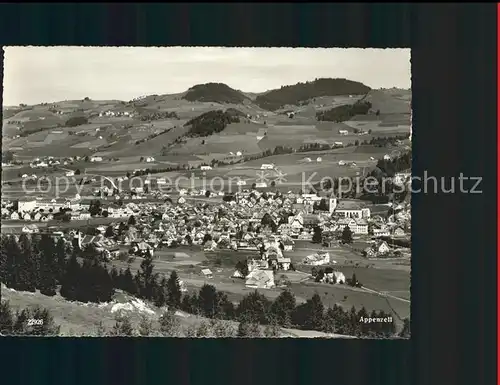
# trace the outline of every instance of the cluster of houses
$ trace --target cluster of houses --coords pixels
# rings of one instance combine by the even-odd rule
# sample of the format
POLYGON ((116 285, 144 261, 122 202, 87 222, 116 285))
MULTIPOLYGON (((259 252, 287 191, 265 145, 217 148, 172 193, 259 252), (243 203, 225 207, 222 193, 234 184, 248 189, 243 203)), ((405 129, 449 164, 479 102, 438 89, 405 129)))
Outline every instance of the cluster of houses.
POLYGON ((319 252, 309 255, 305 257, 302 263, 305 265, 316 266, 327 265, 331 263, 336 263, 335 261, 331 261, 330 258, 330 254, 327 252, 319 251, 319 252))
POLYGON ((326 267, 321 278, 320 277, 319 282, 325 283, 336 284, 344 284, 346 283, 346 279, 345 275, 341 272, 337 271, 330 267, 326 267))
POLYGON ((238 270, 234 272, 233 277, 238 278, 245 278, 245 286, 252 288, 271 288, 277 285, 274 278, 275 272, 279 270, 286 271, 292 269, 291 259, 284 256, 283 250, 292 250, 294 242, 289 239, 288 240, 278 237, 272 236, 264 237, 257 242, 261 242, 258 247, 261 249, 261 258, 247 258, 247 265, 248 273, 245 277, 242 272, 238 270), (285 244, 289 246, 285 249, 285 244))
POLYGON ((58 158, 57 158, 51 156, 40 158, 36 158, 31 162, 30 163, 30 167, 33 168, 46 168, 59 165, 68 165, 73 164, 74 160, 77 160, 72 157, 58 158))
POLYGON ((106 110, 108 111, 103 111, 99 113, 99 117, 133 117, 135 116, 134 112, 128 111, 118 111, 106 110))
MULTIPOLYGON (((273 192, 245 191, 236 193, 233 200, 201 208, 190 203, 186 199, 188 195, 204 195, 205 191, 181 190, 175 201, 161 202, 169 196, 165 194, 159 196, 157 191, 145 194, 143 189, 136 189, 136 195, 145 198, 152 194, 160 201, 124 202, 129 196, 115 196, 115 201, 106 201, 106 215, 113 218, 121 218, 133 215, 149 215, 153 212, 164 221, 168 219, 176 221, 178 217, 190 215, 192 219, 201 222, 202 228, 209 232, 213 231, 216 223, 222 224, 234 232, 237 228, 260 227, 266 215, 266 228, 288 241, 287 239, 312 240, 315 228, 319 227, 324 234, 342 232, 347 225, 356 236, 371 235, 377 237, 389 236, 404 237, 411 229, 411 203, 402 203, 392 207, 391 216, 371 215, 371 210, 361 201, 334 198, 315 194, 301 194, 290 192, 281 195, 273 192), (214 214, 221 210, 225 212, 224 217, 214 214)), ((72 219, 90 219, 89 201, 84 201, 77 195, 73 198, 57 199, 29 198, 19 200, 16 211, 12 203, 2 201, 2 218, 7 219, 34 221, 48 221, 53 219, 53 214, 64 209, 70 213, 72 219)), ((240 248, 250 247, 248 235, 235 246, 240 248)), ((196 233, 194 241, 201 236, 196 233)), ((236 244, 232 241, 231 248, 236 244)))
MULTIPOLYGON (((106 259, 115 259, 124 251, 136 256, 155 255, 155 250, 184 245, 198 245, 206 252, 229 250, 256 255, 247 260, 248 274, 244 276, 240 270, 232 276, 243 278, 247 287, 256 288, 268 288, 280 285, 275 280, 275 272, 294 269, 291 259, 285 253, 293 251, 297 240, 311 240, 320 228, 323 242, 332 234, 340 235, 347 225, 355 236, 390 237, 405 236, 410 229, 411 208, 409 203, 403 203, 391 208, 390 215, 372 215, 370 208, 360 201, 346 200, 312 194, 261 192, 253 190, 235 193, 232 200, 217 202, 198 202, 186 200, 188 192, 175 198, 164 196, 155 200, 129 202, 110 200, 101 201, 101 206, 107 217, 118 219, 111 224, 111 233, 106 225, 96 227, 96 235, 86 235, 77 230, 51 231, 52 236, 62 237, 83 249, 90 245, 106 259), (133 215, 134 221, 128 220, 133 215)), ((1 218, 27 221, 21 231, 27 233, 35 233, 41 230, 32 222, 48 222, 59 212, 66 209, 72 220, 91 220, 90 201, 77 197, 65 199, 22 199, 16 202, 2 201, 1 218)), ((329 253, 318 250, 304 258, 302 264, 312 266, 326 266, 334 264, 329 253)), ((392 251, 386 241, 377 241, 363 252, 367 258, 385 256, 392 251)), ((321 279, 325 282, 338 283, 345 280, 342 274, 327 267, 327 272, 321 279)), ((208 269, 201 273, 207 278, 212 277, 212 272, 208 269)))
MULTIPOLYGON (((347 225, 355 236, 392 237, 405 237, 411 229, 411 203, 402 203, 391 208, 390 215, 372 215, 371 210, 361 201, 339 199, 312 194, 261 192, 253 190, 235 193, 232 200, 217 202, 193 202, 185 198, 194 191, 187 191, 173 199, 164 194, 153 200, 149 199, 141 201, 101 200, 102 215, 125 222, 133 215, 136 223, 107 244, 97 246, 112 250, 119 243, 136 249, 136 253, 154 253, 154 249, 176 245, 198 245, 208 252, 220 249, 260 253, 261 257, 258 262, 249 261, 248 270, 289 270, 292 262, 282 254, 287 251, 292 251, 297 240, 311 241, 320 228, 323 242, 333 235, 339 236, 347 225)), ((34 232, 33 222, 50 222, 58 212, 64 211, 73 220, 91 220, 90 201, 82 199, 77 195, 73 198, 57 199, 27 198, 14 202, 2 200, 1 217, 6 219, 27 221, 24 232, 34 232)), ((320 253, 309 255, 303 263, 314 266, 331 264, 329 253, 320 253)), ((375 250, 375 255, 383 255, 385 246, 375 250)), ((117 224, 113 228, 116 232, 121 225, 117 224)), ((252 273, 261 277, 267 273, 252 273)), ((139 195, 148 196, 140 190, 139 195)), ((84 238, 83 244, 88 244, 84 238)), ((365 253, 371 255, 371 250, 365 253)))

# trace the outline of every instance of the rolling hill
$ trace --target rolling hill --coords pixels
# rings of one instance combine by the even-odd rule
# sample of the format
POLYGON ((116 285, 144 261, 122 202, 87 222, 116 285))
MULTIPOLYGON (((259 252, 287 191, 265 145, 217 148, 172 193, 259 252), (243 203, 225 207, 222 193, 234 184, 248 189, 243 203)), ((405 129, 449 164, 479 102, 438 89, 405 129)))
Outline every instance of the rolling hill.
POLYGON ((372 90, 366 95, 365 101, 371 103, 371 109, 374 111, 380 111, 381 114, 409 114, 411 111, 410 103, 411 93, 408 98, 403 99, 399 94, 393 95, 389 92, 385 92, 381 90, 372 90))
POLYGON ((297 105, 301 102, 317 97, 326 96, 349 95, 362 95, 369 92, 371 88, 361 83, 345 79, 328 79, 317 79, 313 82, 299 83, 288 86, 284 86, 279 89, 269 91, 256 97, 254 102, 260 107, 267 110, 274 111, 286 105, 297 105))
POLYGON ((249 98, 242 93, 233 89, 225 84, 221 83, 208 83, 196 85, 190 88, 182 98, 192 102, 196 101, 201 102, 206 102, 229 103, 238 104, 242 103, 249 98))
MULTIPOLYGON (((112 100, 70 100, 4 109, 3 126, 3 150, 13 150, 18 157, 89 155, 95 152, 108 157, 137 156, 184 153, 188 152, 192 154, 226 153, 230 147, 249 155, 261 152, 263 148, 272 150, 279 145, 296 146, 312 138, 337 140, 338 129, 320 119, 333 111, 350 110, 348 116, 336 120, 346 120, 345 125, 350 130, 360 129, 392 134, 405 131, 409 121, 411 90, 386 89, 373 90, 359 82, 343 79, 317 79, 311 82, 300 83, 261 93, 245 93, 221 83, 198 84, 181 93, 157 95, 148 95, 128 101, 112 100), (76 127, 68 127, 68 119, 84 115, 89 123, 76 127), (136 113, 136 116, 98 116, 105 111, 136 113), (372 104, 369 113, 353 109, 362 101, 372 104), (260 143, 264 131, 269 131, 268 138, 260 143), (292 119, 286 114, 291 111, 295 112, 292 119)), ((345 139, 349 142, 357 138, 345 139)))

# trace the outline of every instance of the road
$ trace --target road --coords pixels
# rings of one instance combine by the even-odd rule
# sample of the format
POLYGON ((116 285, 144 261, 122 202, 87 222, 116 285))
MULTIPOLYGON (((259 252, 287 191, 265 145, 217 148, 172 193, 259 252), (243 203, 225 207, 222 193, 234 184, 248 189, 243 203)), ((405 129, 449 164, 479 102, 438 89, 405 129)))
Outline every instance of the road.
POLYGON ((381 296, 397 300, 402 301, 407 303, 411 303, 411 301, 406 299, 388 294, 388 292, 382 292, 371 289, 367 287, 363 286, 363 289, 366 291, 377 294, 381 296))
POLYGON ((94 174, 88 173, 87 172, 86 168, 84 171, 84 175, 94 176, 96 177, 100 177, 110 182, 114 189, 118 189, 118 188, 115 183, 112 179, 103 175, 98 174, 94 174))

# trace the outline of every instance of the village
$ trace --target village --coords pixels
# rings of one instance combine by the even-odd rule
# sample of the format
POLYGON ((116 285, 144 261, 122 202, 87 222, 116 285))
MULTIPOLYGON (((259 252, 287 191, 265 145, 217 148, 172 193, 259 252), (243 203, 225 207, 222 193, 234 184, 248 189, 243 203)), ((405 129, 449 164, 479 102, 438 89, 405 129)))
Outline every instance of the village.
MULTIPOLYGON (((236 269, 231 277, 244 279, 246 287, 271 288, 280 285, 275 280, 276 273, 299 269, 309 275, 313 266, 330 267, 330 275, 324 277, 328 282, 334 274, 336 283, 346 283, 345 275, 335 267, 336 263, 330 249, 343 244, 347 247, 354 241, 365 245, 360 254, 367 259, 410 257, 409 245, 405 245, 411 230, 411 203, 390 204, 374 206, 360 200, 334 198, 318 194, 284 193, 254 189, 231 194, 221 194, 201 201, 190 199, 199 196, 207 197, 205 191, 182 189, 177 197, 136 189, 132 197, 104 197, 101 191, 96 199, 83 199, 79 196, 58 199, 24 198, 16 201, 2 200, 1 217, 5 223, 21 223, 17 226, 3 228, 1 232, 34 233, 41 232, 60 237, 82 249, 91 249, 93 254, 101 256, 104 261, 122 260, 149 255, 159 259, 165 250, 187 247, 198 249, 207 255, 222 252, 234 255, 228 263, 236 269), (316 252, 296 253, 297 243, 303 250, 314 244, 316 252)), ((199 275, 209 279, 213 274, 209 265, 199 270, 199 275)))

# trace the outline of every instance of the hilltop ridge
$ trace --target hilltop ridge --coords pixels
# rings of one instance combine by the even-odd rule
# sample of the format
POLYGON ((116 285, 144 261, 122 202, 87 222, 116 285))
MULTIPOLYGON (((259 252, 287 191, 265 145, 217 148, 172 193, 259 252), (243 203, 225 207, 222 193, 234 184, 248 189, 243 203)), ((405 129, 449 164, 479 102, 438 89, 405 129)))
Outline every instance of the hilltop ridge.
POLYGON ((205 84, 199 84, 189 88, 183 97, 183 99, 190 101, 228 103, 238 104, 250 99, 241 92, 234 89, 223 83, 207 83, 205 84))
POLYGON ((371 88, 359 82, 346 79, 320 78, 311 82, 301 83, 300 82, 294 85, 283 86, 279 89, 271 90, 263 94, 259 95, 255 98, 255 102, 258 106, 267 110, 274 111, 286 105, 297 105, 301 102, 317 97, 326 96, 351 95, 363 95, 369 92, 371 88))

